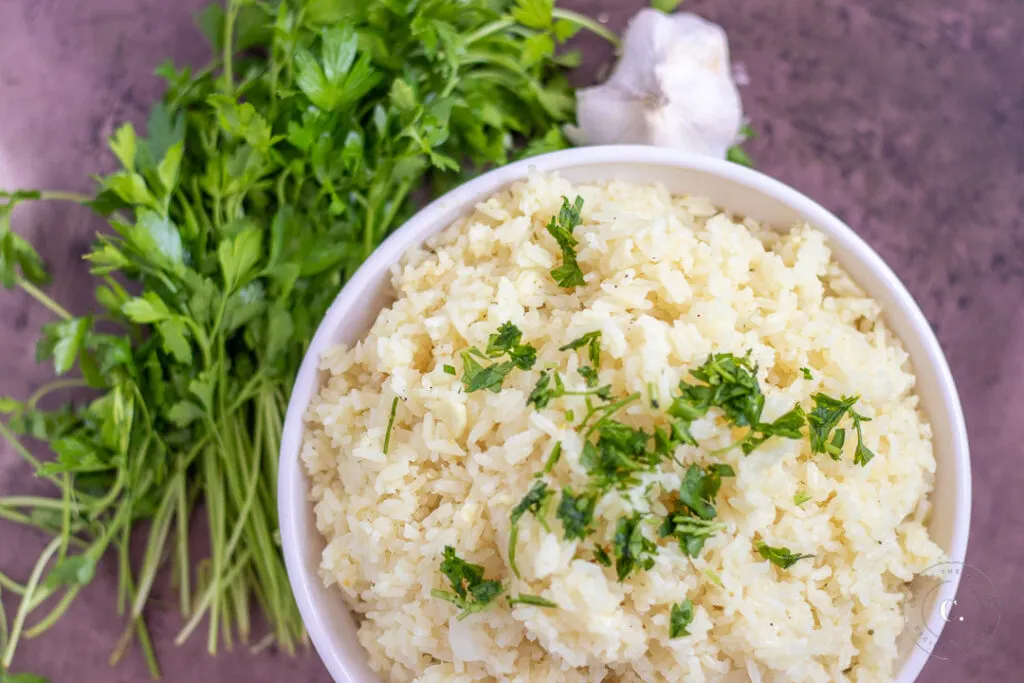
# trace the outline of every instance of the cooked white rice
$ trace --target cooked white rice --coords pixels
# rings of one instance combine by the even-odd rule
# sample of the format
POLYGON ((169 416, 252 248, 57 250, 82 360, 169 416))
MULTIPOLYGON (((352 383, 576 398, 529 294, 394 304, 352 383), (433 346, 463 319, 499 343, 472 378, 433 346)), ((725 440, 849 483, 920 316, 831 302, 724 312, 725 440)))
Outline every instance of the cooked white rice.
MULTIPOLYGON (((320 572, 362 619, 358 634, 373 667, 385 681, 882 681, 891 679, 907 581, 942 556, 923 525, 935 467, 929 426, 919 409, 907 355, 882 321, 880 308, 836 266, 822 233, 801 224, 782 234, 722 212, 704 199, 671 195, 664 187, 624 183, 574 186, 560 177, 543 175, 514 185, 404 259, 392 277, 398 300, 380 314, 364 341, 352 348, 334 347, 322 356, 322 388, 309 409, 302 459, 311 477, 318 528, 327 541, 320 572), (552 513, 549 534, 528 514, 520 524, 516 579, 506 560, 510 510, 531 487, 555 440, 563 441, 563 457, 550 478, 555 488, 584 488, 588 476, 579 463, 581 437, 566 424, 564 411, 582 399, 561 398, 539 412, 525 403, 542 367, 553 363, 573 378, 581 358, 557 348, 593 329, 602 331, 602 380, 621 394, 647 391, 651 382, 665 398, 712 352, 752 353, 766 399, 764 418, 773 420, 798 402, 809 408, 813 392, 859 395, 866 444, 878 455, 865 468, 852 464, 853 437, 841 462, 810 453, 808 440, 773 438, 745 458, 737 448, 715 457, 736 469, 717 496, 718 517, 728 528, 710 538, 698 558, 687 558, 670 538, 660 541, 655 566, 617 582, 614 570, 591 561, 594 539, 609 542, 617 519, 631 510, 630 501, 609 493, 597 507, 597 533, 585 542, 566 542, 552 513), (469 346, 486 347, 489 335, 510 320, 539 351, 533 371, 512 371, 500 392, 467 392, 442 366, 463 367, 458 354, 469 346), (458 608, 429 594, 448 585, 438 568, 446 544, 508 585, 508 594, 531 593, 558 603, 559 609, 499 604, 457 622, 458 608), (562 261, 560 251, 544 227, 565 196, 585 198, 578 253, 587 284, 572 292, 558 287, 548 272, 562 261), (763 559, 752 547, 756 539, 816 556, 783 571, 763 559), (689 598, 696 605, 689 636, 669 640, 670 606, 689 598), (387 456, 382 447, 394 396, 401 398, 387 456), (812 498, 798 507, 793 496, 803 489, 812 498)), ((682 463, 703 462, 736 437, 716 408, 691 427, 701 447, 679 447, 682 463)), ((615 419, 651 430, 656 415, 646 400, 631 405, 615 419)), ((684 470, 670 462, 644 479, 677 490, 684 470)))

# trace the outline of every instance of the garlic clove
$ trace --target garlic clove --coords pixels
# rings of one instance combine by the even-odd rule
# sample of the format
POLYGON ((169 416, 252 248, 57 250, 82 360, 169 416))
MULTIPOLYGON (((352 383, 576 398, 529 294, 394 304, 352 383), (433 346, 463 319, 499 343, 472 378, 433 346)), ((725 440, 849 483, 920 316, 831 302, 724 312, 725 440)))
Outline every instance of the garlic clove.
POLYGON ((738 140, 743 119, 740 96, 732 77, 727 37, 722 28, 691 13, 667 14, 646 8, 636 15, 625 32, 622 56, 606 83, 577 92, 577 127, 567 127, 566 133, 575 144, 650 144, 724 158, 728 147, 738 140))

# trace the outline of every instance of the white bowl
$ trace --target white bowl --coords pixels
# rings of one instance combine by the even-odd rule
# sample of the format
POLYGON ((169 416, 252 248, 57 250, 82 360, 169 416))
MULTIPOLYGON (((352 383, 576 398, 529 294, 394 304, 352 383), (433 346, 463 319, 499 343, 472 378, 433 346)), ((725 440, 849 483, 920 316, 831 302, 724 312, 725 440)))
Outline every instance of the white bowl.
MULTIPOLYGON (((876 253, 836 216, 795 190, 760 173, 729 162, 644 146, 616 146, 573 149, 539 156, 490 171, 435 200, 389 237, 348 281, 323 319, 300 368, 288 407, 280 455, 278 502, 282 542, 291 586, 314 646, 336 682, 374 683, 378 680, 366 663, 366 655, 357 640, 355 624, 337 589, 326 589, 317 575, 323 543, 316 529, 305 476, 299 458, 303 433, 303 415, 319 385, 318 358, 326 347, 338 343, 353 344, 361 339, 384 306, 390 304, 389 271, 405 252, 470 212, 475 204, 534 171, 556 172, 574 183, 614 179, 664 184, 670 191, 708 197, 718 206, 783 227, 805 220, 826 234, 836 259, 865 290, 883 305, 888 326, 899 336, 912 360, 922 405, 932 425, 937 468, 930 533, 952 562, 963 562, 968 538, 971 498, 971 476, 966 430, 954 381, 931 328, 910 294, 876 253)), ((928 646, 915 646, 916 629, 925 628, 930 643, 942 629, 941 603, 953 598, 958 582, 954 579, 934 590, 923 610, 925 623, 906 629, 901 640, 896 682, 912 683, 928 659, 928 646)))

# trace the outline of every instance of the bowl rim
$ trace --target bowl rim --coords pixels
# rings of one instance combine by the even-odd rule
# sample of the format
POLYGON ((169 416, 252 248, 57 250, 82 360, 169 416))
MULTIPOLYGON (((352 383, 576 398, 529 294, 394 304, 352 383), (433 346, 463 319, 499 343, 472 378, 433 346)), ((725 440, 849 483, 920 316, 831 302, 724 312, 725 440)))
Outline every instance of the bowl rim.
MULTIPOLYGON (((346 283, 329 308, 308 347, 291 392, 282 433, 278 467, 277 502, 281 541, 290 585, 312 643, 335 681, 353 681, 331 635, 329 626, 313 594, 313 586, 320 581, 316 571, 307 570, 299 537, 301 516, 310 514, 306 478, 300 463, 304 413, 318 379, 318 361, 348 311, 355 306, 374 275, 393 266, 405 252, 439 230, 430 228, 447 214, 452 214, 446 225, 477 201, 535 172, 559 172, 570 168, 633 165, 662 166, 709 174, 762 193, 807 217, 808 222, 848 249, 851 259, 866 265, 895 297, 894 307, 906 318, 923 348, 922 360, 934 368, 947 414, 953 417, 952 431, 955 468, 955 511, 948 560, 962 563, 965 558, 971 515, 971 470, 966 425, 952 373, 930 324, 905 286, 879 255, 842 220, 801 192, 758 171, 728 161, 662 148, 637 145, 579 147, 535 156, 488 171, 446 193, 418 211, 381 243, 346 283)), ((913 683, 931 655, 922 648, 914 646, 894 676, 895 683, 913 683)), ((935 637, 937 641, 945 622, 940 619, 935 637)), ((954 595, 960 577, 949 583, 954 595)))

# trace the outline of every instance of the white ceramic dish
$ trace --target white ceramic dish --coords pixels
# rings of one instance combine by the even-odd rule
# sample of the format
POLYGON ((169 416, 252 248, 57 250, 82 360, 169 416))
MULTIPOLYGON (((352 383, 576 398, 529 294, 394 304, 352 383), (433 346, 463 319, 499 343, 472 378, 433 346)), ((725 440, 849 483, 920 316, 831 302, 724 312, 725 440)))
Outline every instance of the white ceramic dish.
MULTIPOLYGON (((716 205, 783 227, 803 219, 826 234, 836 259, 866 291, 883 305, 888 325, 900 337, 911 357, 918 381, 917 388, 933 429, 937 471, 930 532, 952 562, 963 562, 968 538, 971 500, 971 476, 966 431, 955 384, 933 332, 914 300, 881 258, 838 218, 799 192, 758 172, 728 162, 651 147, 619 146, 574 149, 540 156, 493 170, 450 192, 420 211, 383 243, 346 284, 323 319, 301 366, 290 400, 282 440, 279 474, 278 503, 283 548, 292 589, 315 647, 335 681, 349 683, 377 683, 356 636, 355 624, 337 590, 325 588, 317 575, 323 543, 315 527, 312 508, 307 499, 307 483, 299 459, 303 430, 302 417, 318 386, 318 357, 327 346, 341 342, 351 344, 361 339, 381 309, 389 303, 389 269, 408 250, 469 212, 476 203, 534 171, 555 171, 575 183, 617 178, 646 183, 661 182, 671 191, 709 197, 716 205)), ((896 683, 912 683, 927 660, 929 647, 917 642, 921 627, 927 629, 925 639, 932 644, 942 629, 941 603, 954 598, 956 580, 941 584, 920 608, 921 622, 904 631, 896 671, 896 683)))

